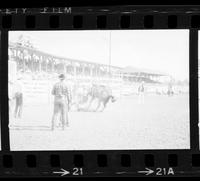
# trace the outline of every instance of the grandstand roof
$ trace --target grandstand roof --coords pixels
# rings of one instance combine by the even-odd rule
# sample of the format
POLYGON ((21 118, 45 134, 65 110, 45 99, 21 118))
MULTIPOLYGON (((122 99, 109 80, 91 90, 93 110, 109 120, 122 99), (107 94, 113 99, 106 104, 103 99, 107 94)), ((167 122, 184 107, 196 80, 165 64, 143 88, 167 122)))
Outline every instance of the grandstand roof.
POLYGON ((124 68, 123 68, 122 72, 127 73, 142 73, 152 75, 162 76, 166 76, 169 75, 165 73, 157 70, 147 69, 142 68, 141 70, 141 68, 137 68, 129 66, 124 68))
MULTIPOLYGON (((89 64, 104 66, 109 67, 109 65, 97 63, 83 60, 80 60, 69 58, 53 55, 39 50, 33 48, 27 47, 20 45, 15 44, 17 43, 9 42, 9 46, 12 47, 16 47, 20 48, 27 49, 31 50, 33 52, 48 56, 51 56, 57 59, 60 59, 68 61, 72 61, 72 62, 84 64, 84 63, 89 64)), ((130 66, 125 67, 123 68, 111 65, 110 67, 111 69, 113 68, 119 70, 123 73, 141 73, 151 75, 163 76, 167 76, 169 75, 165 73, 160 71, 148 69, 143 69, 137 68, 130 66)))
MULTIPOLYGON (((104 66, 109 67, 109 66, 110 65, 104 64, 93 62, 82 60, 81 60, 70 58, 59 56, 48 53, 34 48, 28 47, 22 45, 16 44, 18 43, 9 42, 9 46, 12 47, 16 47, 24 49, 31 50, 33 52, 41 54, 41 55, 50 56, 54 58, 66 61, 71 61, 75 63, 77 63, 84 64, 84 63, 93 65, 104 66)), ((112 68, 119 69, 121 70, 121 67, 113 66, 111 65, 110 67, 112 68)))

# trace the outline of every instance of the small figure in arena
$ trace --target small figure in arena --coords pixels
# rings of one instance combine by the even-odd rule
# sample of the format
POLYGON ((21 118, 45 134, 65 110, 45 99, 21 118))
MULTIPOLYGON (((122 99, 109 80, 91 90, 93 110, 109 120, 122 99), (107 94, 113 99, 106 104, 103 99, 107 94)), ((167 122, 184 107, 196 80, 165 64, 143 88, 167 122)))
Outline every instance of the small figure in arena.
POLYGON ((15 118, 19 118, 21 119, 23 104, 23 91, 22 89, 23 85, 22 87, 21 77, 18 77, 15 83, 15 102, 16 100, 15 105, 15 118))
POLYGON ((168 91, 167 92, 168 96, 173 96, 174 94, 172 83, 173 82, 169 82, 168 87, 168 91))
POLYGON ((69 126, 68 120, 69 100, 69 94, 68 87, 64 80, 65 80, 65 75, 60 73, 59 78, 60 81, 56 83, 53 87, 52 91, 52 95, 54 95, 54 110, 52 120, 52 131, 54 128, 55 120, 56 120, 59 115, 60 117, 60 121, 62 125, 62 128, 63 130, 66 129, 64 128, 69 126))
POLYGON ((143 104, 144 102, 144 91, 145 93, 144 81, 142 81, 138 88, 139 100, 139 104, 143 104))
POLYGON ((9 126, 13 126, 12 125, 14 122, 14 114, 15 102, 15 98, 14 85, 14 81, 10 79, 8 85, 8 92, 9 108, 9 126))

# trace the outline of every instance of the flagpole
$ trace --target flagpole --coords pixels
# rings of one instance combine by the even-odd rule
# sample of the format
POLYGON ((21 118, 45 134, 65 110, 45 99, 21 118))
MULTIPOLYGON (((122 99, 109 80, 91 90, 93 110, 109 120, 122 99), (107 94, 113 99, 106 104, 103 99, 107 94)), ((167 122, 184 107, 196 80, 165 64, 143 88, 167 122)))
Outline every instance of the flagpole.
POLYGON ((110 30, 109 37, 109 75, 111 78, 111 72, 110 68, 111 64, 111 32, 110 30))

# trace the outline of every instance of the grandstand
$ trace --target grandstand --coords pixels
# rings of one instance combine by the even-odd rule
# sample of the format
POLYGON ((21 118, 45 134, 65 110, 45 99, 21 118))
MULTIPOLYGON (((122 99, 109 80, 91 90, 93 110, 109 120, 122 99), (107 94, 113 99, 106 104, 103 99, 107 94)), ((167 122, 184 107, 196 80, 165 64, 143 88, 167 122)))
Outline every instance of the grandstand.
POLYGON ((142 69, 131 67, 124 67, 126 68, 122 69, 124 81, 125 80, 136 82, 140 82, 143 81, 147 83, 164 83, 169 82, 172 78, 171 76, 163 72, 155 70, 145 69, 144 68, 142 69))
POLYGON ((96 63, 57 56, 46 53, 36 49, 31 45, 27 44, 15 43, 9 42, 9 60, 14 60, 17 65, 17 72, 26 73, 34 73, 34 75, 40 75, 41 73, 46 74, 52 74, 50 75, 64 73, 73 78, 84 79, 90 78, 91 79, 102 79, 106 80, 107 79, 112 81, 139 82, 143 81, 149 83, 163 83, 168 82, 172 79, 170 76, 162 72, 145 69, 140 69, 132 67, 126 67, 124 68, 115 66, 96 63))

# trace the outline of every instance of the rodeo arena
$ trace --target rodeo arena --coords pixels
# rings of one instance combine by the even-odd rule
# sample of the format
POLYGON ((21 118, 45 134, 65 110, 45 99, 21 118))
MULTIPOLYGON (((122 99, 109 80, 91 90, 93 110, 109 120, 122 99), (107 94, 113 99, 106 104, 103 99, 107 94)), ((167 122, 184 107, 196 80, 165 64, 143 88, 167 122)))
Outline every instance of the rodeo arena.
POLYGON ((29 41, 24 40, 16 43, 9 41, 9 121, 11 149, 16 150, 73 150, 102 149, 174 149, 189 148, 189 85, 188 81, 176 81, 172 76, 165 73, 148 69, 141 69, 130 66, 120 67, 112 66, 112 64, 101 64, 54 55, 39 50, 29 41), (56 83, 63 77, 67 90, 67 95, 66 106, 59 108, 55 113, 55 95, 52 93, 56 83))

